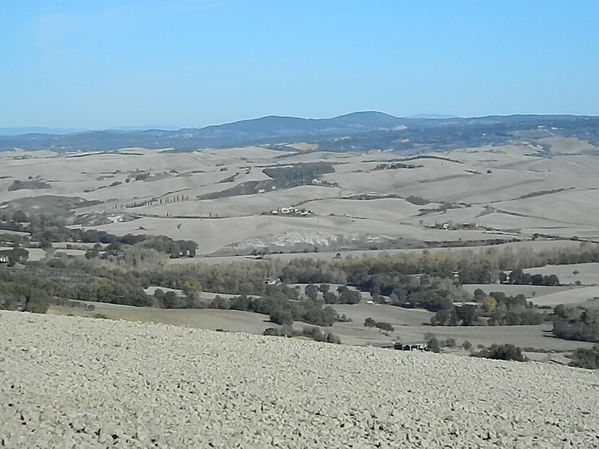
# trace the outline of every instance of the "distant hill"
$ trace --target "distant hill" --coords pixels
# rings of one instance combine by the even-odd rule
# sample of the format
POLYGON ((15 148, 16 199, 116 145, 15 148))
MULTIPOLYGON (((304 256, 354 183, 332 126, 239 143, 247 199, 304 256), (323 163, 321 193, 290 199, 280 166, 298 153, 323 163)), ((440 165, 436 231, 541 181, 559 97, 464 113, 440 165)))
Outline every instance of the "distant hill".
POLYGON ((377 149, 413 152, 459 148, 470 146, 503 144, 524 131, 530 138, 556 135, 580 138, 599 145, 599 117, 560 115, 523 115, 476 117, 467 118, 455 117, 441 118, 413 117, 401 118, 375 111, 364 111, 323 119, 308 119, 293 117, 271 116, 196 129, 162 130, 158 129, 89 131, 67 134, 38 132, 19 135, 0 136, 0 152, 17 148, 30 150, 79 151, 111 151, 129 147, 141 147, 151 149, 173 149, 179 151, 249 145, 274 145, 278 147, 284 143, 305 142, 318 144, 320 148, 335 151, 360 151, 377 149))
POLYGON ((61 135, 75 133, 85 131, 81 129, 61 129, 41 127, 0 127, 0 136, 16 136, 26 134, 38 133, 49 134, 56 134, 61 135))
POLYGON ((444 119, 455 118, 459 118, 459 116, 447 114, 418 114, 410 116, 407 118, 415 118, 434 119, 444 119))
POLYGON ((120 130, 88 131, 64 136, 57 133, 32 133, 15 136, 0 136, 0 150, 10 150, 17 148, 32 150, 48 149, 57 151, 96 150, 114 150, 127 147, 190 149, 266 143, 277 143, 291 139, 312 139, 325 136, 350 135, 363 132, 388 129, 400 123, 401 119, 381 112, 358 112, 327 119, 307 119, 292 117, 271 116, 206 127, 199 129, 192 128, 176 130, 120 130))

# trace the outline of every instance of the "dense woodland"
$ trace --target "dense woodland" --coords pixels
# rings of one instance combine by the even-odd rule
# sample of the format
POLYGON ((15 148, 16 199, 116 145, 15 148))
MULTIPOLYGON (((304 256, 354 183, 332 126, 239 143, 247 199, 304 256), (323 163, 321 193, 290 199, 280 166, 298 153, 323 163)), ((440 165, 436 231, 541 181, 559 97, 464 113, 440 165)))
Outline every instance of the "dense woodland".
POLYGON ((444 325, 454 326, 459 325, 465 326, 482 325, 530 325, 541 324, 544 320, 546 315, 538 311, 531 302, 527 301, 524 295, 508 296, 501 292, 491 292, 487 295, 480 288, 474 292, 474 302, 457 306, 452 304, 436 313, 431 320, 431 324, 435 326, 444 325))
POLYGON ((275 180, 277 188, 287 188, 301 185, 310 184, 315 179, 319 178, 323 174, 335 172, 333 165, 327 162, 311 162, 309 163, 300 163, 288 166, 278 166, 268 167, 263 169, 263 173, 275 180))

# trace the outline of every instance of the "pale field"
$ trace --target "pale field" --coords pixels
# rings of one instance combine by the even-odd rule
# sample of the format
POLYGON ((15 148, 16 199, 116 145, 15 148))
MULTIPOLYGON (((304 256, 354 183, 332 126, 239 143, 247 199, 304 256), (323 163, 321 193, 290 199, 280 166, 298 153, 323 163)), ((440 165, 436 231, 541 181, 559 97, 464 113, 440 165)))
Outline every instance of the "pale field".
POLYGON ((583 152, 589 151, 593 151, 595 147, 587 142, 576 138, 560 137, 548 137, 539 139, 538 140, 539 143, 551 145, 552 149, 557 148, 560 154, 577 154, 583 152))
POLYGON ((595 226, 597 222, 593 219, 599 214, 599 205, 597 201, 599 193, 597 190, 569 190, 566 191, 523 199, 505 202, 500 205, 501 209, 505 211, 538 218, 550 220, 572 226, 580 225, 591 226, 595 226))
POLYGON ((402 199, 391 198, 387 199, 375 199, 366 201, 362 200, 342 199, 327 199, 315 200, 302 204, 302 206, 321 216, 331 215, 348 216, 348 217, 373 219, 392 223, 417 214, 420 207, 402 199))
POLYGON ((423 309, 408 309, 389 305, 360 303, 360 304, 351 305, 337 304, 331 306, 337 311, 339 315, 345 314, 347 316, 352 318, 353 323, 337 323, 337 325, 346 324, 356 326, 360 329, 364 328, 363 324, 365 319, 369 317, 377 321, 388 322, 395 326, 417 326, 430 323, 430 319, 434 314, 423 309))
POLYGON ((534 297, 530 298, 533 303, 540 306, 550 306, 552 307, 561 304, 568 306, 575 305, 582 305, 588 301, 599 298, 599 286, 593 286, 591 287, 583 287, 534 297))
MULTIPOLYGON (((171 216, 202 217, 214 216, 223 217, 234 217, 266 213, 279 208, 294 206, 309 208, 304 204, 314 198, 337 198, 341 193, 340 189, 332 187, 310 186, 302 186, 278 191, 271 191, 260 194, 245 195, 242 202, 239 197, 233 197, 218 199, 192 201, 170 204, 155 205, 138 208, 137 213, 163 216, 168 212, 171 216)), ((219 184, 223 190, 233 187, 236 183, 219 184)))
MULTIPOLYGON (((158 286, 150 286, 144 289, 144 292, 149 295, 154 295, 157 290, 161 290, 165 292, 173 291, 178 297, 184 297, 185 295, 182 290, 158 286)), ((203 291, 198 294, 199 299, 206 301, 213 301, 218 295, 222 298, 234 298, 240 295, 227 294, 223 293, 205 292, 203 291)), ((256 297, 256 295, 245 295, 248 297, 256 297)))
MULTIPOLYGON (((234 262, 255 263, 261 262, 261 259, 251 256, 200 256, 193 258, 170 259, 167 264, 174 265, 203 264, 211 265, 220 264, 226 264, 234 262)), ((578 246, 578 242, 570 241, 566 240, 562 241, 540 241, 530 241, 512 242, 493 246, 493 248, 510 249, 514 251, 521 250, 533 250, 538 251, 543 249, 564 248, 570 248, 578 246)), ((351 258, 372 257, 386 257, 399 254, 420 253, 423 249, 390 249, 386 250, 361 250, 339 251, 341 259, 351 258)), ((276 254, 269 256, 274 260, 281 260, 286 261, 297 259, 335 260, 338 251, 324 251, 319 252, 276 254)), ((489 250, 490 246, 471 246, 467 247, 458 247, 432 248, 428 249, 429 253, 446 252, 466 252, 475 255, 489 250)))
POLYGON ((94 311, 88 312, 75 308, 60 306, 51 306, 47 314, 84 316, 91 317, 100 314, 109 319, 130 321, 160 323, 195 328, 215 330, 221 329, 230 331, 260 334, 267 328, 274 325, 268 321, 268 316, 249 312, 229 310, 205 309, 164 309, 118 305, 101 303, 92 303, 96 306, 94 311))
POLYGON ((482 289, 485 293, 496 292, 502 292, 509 296, 515 296, 521 294, 530 299, 534 298, 539 299, 543 296, 563 292, 568 292, 577 288, 572 286, 544 286, 522 285, 500 284, 464 284, 462 288, 471 293, 478 289, 482 289))
POLYGON ((267 247, 275 241, 281 241, 283 246, 287 240, 291 242, 302 240, 309 244, 317 243, 321 251, 327 251, 328 239, 333 241, 335 236, 350 236, 354 234, 369 236, 434 241, 485 240, 507 237, 503 234, 464 230, 450 232, 438 229, 429 229, 368 219, 358 219, 331 216, 289 217, 262 215, 236 217, 213 219, 164 218, 144 217, 134 221, 97 226, 96 229, 119 234, 135 234, 168 235, 173 238, 194 240, 199 242, 198 254, 209 254, 228 245, 252 239, 257 248, 267 247), (316 239, 312 238, 315 232, 326 237, 316 239))
POLYGON ((8 230, 0 230, 0 234, 17 235, 22 236, 24 237, 29 235, 29 233, 25 232, 16 231, 8 230))
MULTIPOLYGON (((584 152, 592 149, 588 143, 571 139, 543 139, 555 155, 550 159, 539 157, 532 145, 512 144, 499 147, 470 148, 432 155, 436 158, 417 157, 407 158, 389 152, 373 151, 366 153, 299 152, 295 154, 257 147, 195 151, 184 153, 130 149, 108 154, 97 153, 62 155, 46 152, 33 153, 11 152, 0 155, 0 177, 0 197, 2 202, 44 194, 78 197, 100 203, 71 211, 76 214, 102 213, 105 217, 131 214, 140 218, 131 222, 107 224, 95 227, 109 232, 163 234, 179 239, 192 239, 199 243, 199 254, 206 255, 220 251, 245 251, 253 245, 260 248, 276 241, 276 250, 293 251, 298 242, 318 245, 321 252, 337 252, 336 242, 344 239, 363 243, 377 238, 405 240, 407 246, 434 246, 434 242, 520 238, 527 241, 536 232, 569 238, 575 235, 584 239, 599 239, 599 207, 594 199, 599 188, 599 159, 584 152), (334 166, 335 173, 324 175, 323 179, 336 182, 336 187, 304 186, 213 200, 197 200, 196 196, 228 189, 243 182, 265 180, 264 167, 329 160, 334 166), (275 217, 260 215, 275 208, 298 205, 313 210, 316 215, 308 218, 275 217), (50 183, 50 189, 7 191, 14 179, 26 180, 31 175, 50 183), (476 223, 482 228, 471 230, 446 231, 427 227, 446 223, 476 223), (372 170, 378 163, 400 161, 419 167, 411 169, 372 170), (421 210, 436 208, 443 201, 462 203, 462 208, 422 214, 421 210), (363 200, 346 199, 359 194, 396 195, 400 197, 363 200), (432 202, 425 206, 413 205, 404 200, 411 195, 423 197, 432 202), (147 181, 124 181, 140 172, 152 173, 147 181), (558 189, 573 189, 522 199, 522 196, 558 189), (163 199, 163 204, 139 205, 151 199, 163 199), (236 178, 231 182, 220 182, 232 176, 236 178), (492 233, 482 227, 498 230, 492 233)), ((369 248, 343 247, 344 251, 369 248)))
MULTIPOLYGON (((29 253, 28 260, 33 261, 38 261, 43 259, 46 257, 46 253, 43 249, 37 248, 26 248, 29 253)), ((0 247, 0 251, 3 250, 9 250, 13 248, 11 247, 0 247)))
MULTIPOLYGON (((441 177, 462 177, 472 175, 465 170, 469 168, 454 162, 444 161, 433 159, 418 159, 405 162, 409 164, 422 165, 422 167, 406 169, 372 170, 378 163, 353 163, 352 170, 344 171, 340 170, 333 174, 327 174, 323 178, 330 181, 336 182, 341 186, 351 191, 363 193, 399 194, 403 189, 412 187, 412 191, 405 196, 417 195, 429 200, 436 200, 421 194, 423 186, 441 177)), ((370 160, 369 154, 363 159, 370 160)))
POLYGON ((583 285, 599 285, 599 263, 586 263, 582 264, 554 265, 547 265, 543 267, 526 269, 525 271, 532 274, 541 274, 545 275, 552 274, 556 274, 559 278, 561 284, 575 284, 578 280, 583 285))
POLYGON ((490 174, 485 173, 477 174, 465 174, 459 177, 427 181, 420 184, 411 184, 396 192, 403 196, 414 195, 421 196, 432 201, 461 202, 480 204, 490 204, 500 201, 504 201, 519 197, 524 192, 532 192, 544 190, 550 185, 541 177, 536 174, 532 175, 530 173, 513 170, 495 170, 490 174))
MULTIPOLYGON (((599 287, 595 286, 557 286, 553 287, 547 286, 517 285, 497 284, 467 284, 462 287, 467 291, 471 293, 480 288, 486 293, 495 292, 502 292, 509 296, 514 296, 520 294, 524 295, 529 301, 538 306, 548 306, 553 307, 557 305, 562 304, 569 306, 576 306, 581 305, 585 306, 592 305, 599 299, 599 287)), ((549 273, 549 269, 541 272, 549 273)))

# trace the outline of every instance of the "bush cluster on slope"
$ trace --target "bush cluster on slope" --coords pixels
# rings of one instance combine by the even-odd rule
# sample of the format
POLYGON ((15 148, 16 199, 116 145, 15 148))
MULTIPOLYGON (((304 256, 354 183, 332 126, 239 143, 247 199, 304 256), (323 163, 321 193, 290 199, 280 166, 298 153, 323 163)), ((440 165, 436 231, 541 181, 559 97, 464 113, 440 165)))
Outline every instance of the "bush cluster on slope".
POLYGON ((305 327, 301 330, 297 330, 290 326, 282 326, 279 328, 267 328, 262 335, 271 336, 294 337, 299 336, 309 338, 315 341, 338 344, 342 344, 340 338, 336 335, 327 331, 323 332, 319 327, 305 327))

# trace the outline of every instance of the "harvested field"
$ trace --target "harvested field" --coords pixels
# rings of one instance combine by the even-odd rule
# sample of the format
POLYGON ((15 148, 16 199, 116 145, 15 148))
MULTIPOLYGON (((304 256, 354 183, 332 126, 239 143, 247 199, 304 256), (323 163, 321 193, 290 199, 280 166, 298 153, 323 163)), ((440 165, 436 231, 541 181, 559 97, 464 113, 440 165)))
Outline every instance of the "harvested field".
POLYGON ((352 319, 354 323, 363 327, 363 323, 366 318, 370 317, 377 321, 385 321, 397 326, 429 324, 431 318, 434 314, 423 309, 408 309, 389 305, 377 304, 366 304, 362 303, 353 305, 342 305, 338 304, 332 306, 339 315, 344 314, 352 319))
MULTIPOLYGON (((585 141, 557 139, 550 144, 554 160, 532 155, 530 145, 519 144, 458 150, 447 154, 422 155, 405 161, 416 168, 374 170, 378 164, 391 164, 403 159, 396 153, 373 152, 368 154, 317 152, 286 153, 255 147, 198 151, 181 153, 135 149, 103 154, 12 153, 0 154, 0 162, 8 178, 0 180, 0 193, 4 201, 25 200, 42 192, 30 189, 8 190, 14 179, 46 179, 50 185, 43 194, 92 201, 88 206, 63 211, 64 215, 82 226, 119 234, 130 233, 164 234, 176 239, 191 239, 199 244, 198 254, 242 254, 276 243, 270 251, 290 253, 298 250, 297 239, 311 246, 314 233, 330 234, 327 238, 313 241, 320 252, 339 249, 330 244, 334 235, 345 242, 341 249, 405 248, 457 242, 503 239, 530 240, 535 233, 567 239, 576 236, 580 239, 599 240, 596 224, 599 211, 594 200, 599 185, 595 174, 599 166, 596 158, 571 153, 590 146, 585 141), (274 190, 259 190, 248 196, 237 190, 225 199, 197 200, 204 195, 226 190, 244 183, 271 179, 264 173, 264 168, 278 165, 327 161, 335 171, 291 188, 281 187, 274 190), (291 206, 306 207, 314 212, 314 216, 298 219, 260 215, 274 209, 291 206), (420 197, 429 204, 414 205, 404 199, 412 196, 420 197), (454 224, 458 230, 430 229, 435 224, 454 224), (119 216, 134 220, 125 223, 119 216), (392 193, 399 198, 384 198, 392 193), (461 229, 465 223, 472 229, 461 229), (384 245, 390 238, 394 244, 384 245)), ((46 204, 38 212, 48 212, 46 204)))
POLYGON ((559 277, 561 284, 574 284, 578 281, 583 285, 599 285, 599 263, 586 263, 584 264, 552 265, 548 265, 543 267, 526 269, 525 271, 532 274, 540 274, 544 275, 555 274, 559 277))
POLYGON ((48 313, 52 315, 67 315, 72 314, 87 317, 101 316, 111 320, 120 320, 149 323, 157 323, 192 328, 214 330, 218 329, 258 334, 262 334, 265 329, 273 326, 268 316, 250 312, 231 310, 203 309, 164 309, 144 307, 137 307, 112 304, 94 303, 95 311, 89 312, 79 309, 61 306, 51 306, 48 313))
MULTIPOLYGON (((473 345, 481 344, 486 346, 496 343, 509 343, 524 347, 532 347, 545 351, 571 351, 579 347, 591 347, 592 343, 564 340, 552 337, 550 324, 526 326, 472 326, 468 327, 432 326, 428 324, 432 313, 424 310, 403 308, 385 305, 356 304, 358 305, 334 305, 334 310, 351 318, 352 322, 335 322, 333 326, 321 329, 331 332, 340 337, 343 344, 352 345, 388 345, 395 341, 412 342, 423 342, 426 334, 433 333, 440 338, 455 338, 459 344, 468 339, 473 345), (395 327, 395 331, 387 335, 374 328, 363 327, 364 321, 368 316, 378 321, 389 322, 395 327)), ((261 335, 267 327, 278 327, 269 321, 269 316, 245 311, 210 309, 166 309, 128 306, 95 302, 95 311, 85 311, 81 309, 62 306, 51 306, 48 313, 55 315, 73 315, 85 317, 103 316, 109 319, 151 323, 159 323, 199 329, 238 331, 261 335)), ((315 326, 297 321, 293 324, 296 329, 315 326)), ((214 293, 202 293, 203 299, 213 298, 214 293)), ((227 298, 232 295, 220 295, 227 298)))
MULTIPOLYGON (((514 250, 526 250, 539 251, 544 249, 559 248, 571 248, 579 245, 579 242, 569 241, 523 241, 494 245, 493 246, 499 248, 510 248, 514 250)), ((225 264, 233 262, 242 262, 253 263, 261 260, 250 256, 201 256, 193 258, 171 259, 168 263, 174 265, 182 265, 203 263, 211 265, 216 264, 225 264)), ((342 259, 349 257, 355 258, 364 257, 384 257, 388 255, 422 252, 422 249, 416 248, 412 249, 361 250, 341 251, 340 254, 342 259)), ((336 257, 337 251, 323 251, 315 253, 304 253, 272 254, 272 259, 289 260, 301 258, 306 258, 322 260, 332 260, 336 257)), ((467 247, 428 248, 428 252, 471 252, 475 254, 481 252, 489 250, 489 246, 471 246, 467 247)))
POLYGON ((569 290, 536 297, 530 299, 534 304, 542 306, 555 306, 559 304, 570 305, 576 305, 599 297, 599 286, 594 286, 592 287, 586 287, 569 290))
POLYGON ((0 414, 3 446, 13 448, 31 447, 144 448, 314 447, 331 448, 349 447, 410 448, 472 447, 583 448, 597 447, 599 378, 596 372, 537 363, 502 362, 426 353, 410 353, 372 348, 343 347, 291 339, 219 333, 164 326, 2 312, 0 332, 4 344, 0 367, 2 373, 0 414))
POLYGON ((521 294, 528 298, 539 297, 546 295, 567 291, 574 289, 576 287, 570 286, 543 286, 523 285, 501 284, 466 284, 461 287, 471 293, 478 289, 482 289, 485 293, 496 292, 502 292, 509 296, 515 296, 521 294))
POLYGON ((395 333, 402 341, 411 342, 423 342, 425 334, 430 333, 441 339, 454 338, 460 346, 466 339, 476 346, 480 344, 487 346, 494 344, 511 344, 522 347, 529 347, 544 351, 554 351, 559 352, 572 351, 581 347, 591 348, 593 343, 565 340, 553 337, 550 323, 540 325, 498 326, 404 326, 397 328, 395 333))

